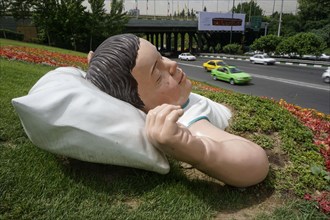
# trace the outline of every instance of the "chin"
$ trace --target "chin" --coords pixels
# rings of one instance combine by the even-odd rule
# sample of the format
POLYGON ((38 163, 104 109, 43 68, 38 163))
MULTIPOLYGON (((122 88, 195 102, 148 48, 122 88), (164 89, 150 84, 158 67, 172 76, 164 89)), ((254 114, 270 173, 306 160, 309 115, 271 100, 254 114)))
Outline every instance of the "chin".
POLYGON ((184 86, 187 90, 189 90, 190 93, 192 89, 192 84, 190 80, 188 79, 187 78, 184 86))
POLYGON ((185 92, 187 93, 182 94, 182 95, 178 104, 181 106, 185 104, 189 98, 190 94, 191 94, 191 90, 187 91, 185 92))
POLYGON ((188 97, 192 91, 192 85, 190 81, 188 82, 187 83, 187 89, 188 97))

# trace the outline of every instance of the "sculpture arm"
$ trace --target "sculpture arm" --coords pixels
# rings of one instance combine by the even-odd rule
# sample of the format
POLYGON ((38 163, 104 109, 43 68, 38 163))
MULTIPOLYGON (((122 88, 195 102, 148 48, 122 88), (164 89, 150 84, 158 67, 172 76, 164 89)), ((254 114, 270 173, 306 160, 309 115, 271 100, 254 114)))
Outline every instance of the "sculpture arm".
POLYGON ((268 160, 264 151, 261 147, 250 141, 241 137, 229 133, 219 129, 206 120, 201 120, 192 124, 188 129, 177 122, 178 118, 184 113, 180 106, 167 105, 165 104, 150 111, 147 115, 146 128, 147 136, 153 145, 172 157, 178 160, 186 162, 192 165, 196 168, 205 173, 228 184, 235 186, 248 186, 256 184, 260 182, 267 176, 268 170, 268 160))

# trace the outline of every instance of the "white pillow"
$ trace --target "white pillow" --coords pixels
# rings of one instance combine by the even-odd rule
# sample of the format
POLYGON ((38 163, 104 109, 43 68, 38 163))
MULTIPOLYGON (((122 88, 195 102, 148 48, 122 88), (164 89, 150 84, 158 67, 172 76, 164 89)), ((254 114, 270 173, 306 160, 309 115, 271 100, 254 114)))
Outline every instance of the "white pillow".
POLYGON ((12 103, 20 118, 25 131, 29 138, 36 146, 53 153, 66 156, 84 161, 117 165, 137 168, 164 174, 169 172, 169 164, 165 155, 149 143, 144 131, 145 115, 142 111, 127 103, 113 97, 103 92, 89 82, 84 79, 86 73, 74 67, 61 67, 49 72, 40 79, 31 89, 28 95, 13 99, 12 103))

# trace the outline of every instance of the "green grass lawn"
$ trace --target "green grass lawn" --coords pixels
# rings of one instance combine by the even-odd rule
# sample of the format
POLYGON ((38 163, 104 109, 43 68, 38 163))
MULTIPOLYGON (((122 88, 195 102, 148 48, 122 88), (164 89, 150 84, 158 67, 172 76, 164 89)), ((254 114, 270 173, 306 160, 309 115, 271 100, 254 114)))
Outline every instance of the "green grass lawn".
MULTIPOLYGON (((11 99, 26 95, 35 82, 47 72, 55 68, 48 66, 0 58, 0 104, 1 108, 0 115, 0 219, 153 219, 262 219, 329 219, 329 215, 325 215, 316 208, 318 204, 302 199, 305 193, 328 190, 329 181, 322 176, 310 171, 313 166, 323 166, 324 161, 313 141, 313 133, 290 113, 272 100, 221 90, 212 90, 210 86, 194 81, 194 91, 231 107, 234 115, 232 122, 228 130, 233 133, 238 134, 256 142, 264 148, 269 156, 271 170, 266 180, 260 184, 247 188, 237 188, 225 186, 193 169, 183 169, 178 162, 170 158, 171 170, 169 174, 163 175, 136 169, 83 162, 55 155, 39 149, 30 142, 23 129, 11 103, 11 99)), ((86 56, 84 54, 58 49, 54 49, 58 52, 86 56)), ((18 43, 0 39, 1 46, 18 43)), ((39 46, 38 47, 48 50, 53 48, 39 46)))

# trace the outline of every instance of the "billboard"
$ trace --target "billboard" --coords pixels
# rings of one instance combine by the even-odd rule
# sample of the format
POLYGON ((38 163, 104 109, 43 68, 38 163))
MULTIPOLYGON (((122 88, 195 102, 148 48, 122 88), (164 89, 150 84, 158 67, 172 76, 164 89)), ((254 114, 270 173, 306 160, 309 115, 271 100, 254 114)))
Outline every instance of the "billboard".
POLYGON ((235 13, 234 14, 230 13, 221 13, 209 12, 201 11, 200 13, 199 11, 198 26, 198 30, 201 31, 242 31, 242 33, 245 29, 245 14, 235 13))
POLYGON ((251 28, 255 31, 259 31, 260 28, 262 23, 262 17, 260 16, 251 16, 251 28))

